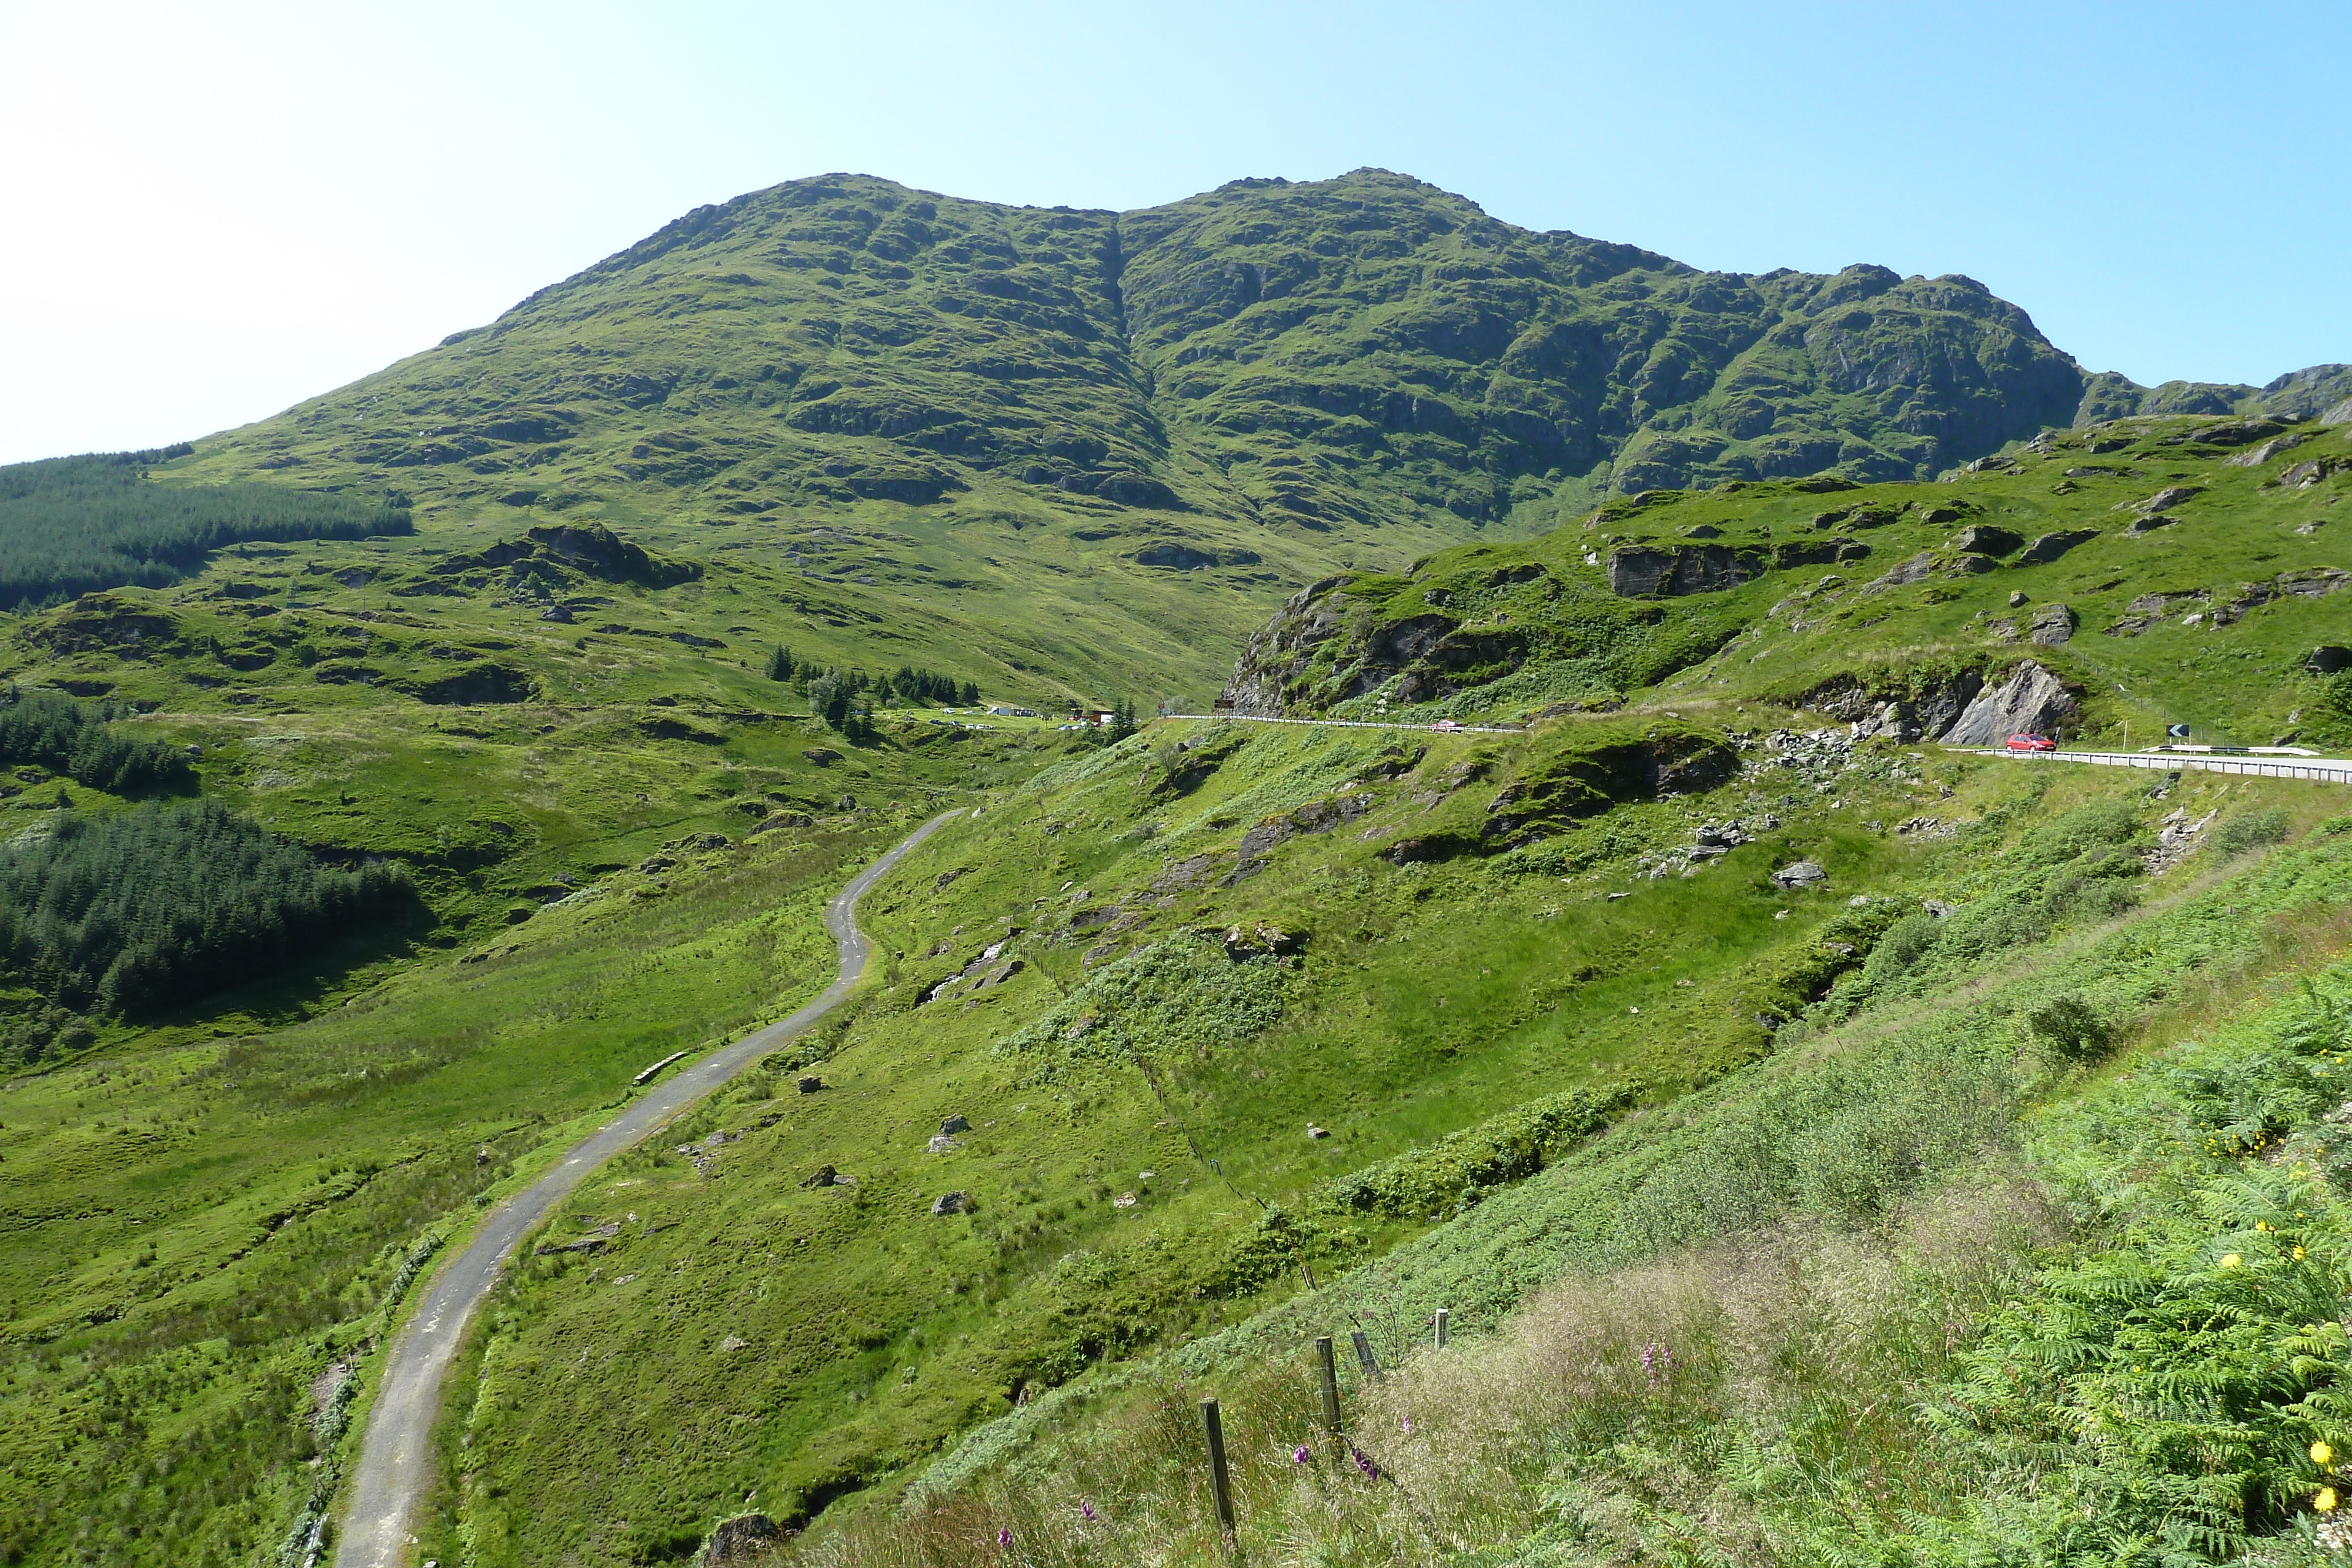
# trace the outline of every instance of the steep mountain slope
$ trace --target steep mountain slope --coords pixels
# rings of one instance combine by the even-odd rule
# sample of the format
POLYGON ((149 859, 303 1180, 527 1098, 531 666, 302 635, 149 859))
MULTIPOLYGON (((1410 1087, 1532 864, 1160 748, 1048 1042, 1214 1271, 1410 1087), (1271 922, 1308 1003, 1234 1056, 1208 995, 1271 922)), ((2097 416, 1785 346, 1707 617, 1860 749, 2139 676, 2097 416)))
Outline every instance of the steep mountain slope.
MULTIPOLYGON (((2352 743, 2352 581, 2330 540, 2352 488, 2335 367, 2227 392, 2234 412, 2081 428, 2084 377, 2013 309, 1964 280, 1702 275, 1646 252, 1528 232, 1395 175, 1241 183, 1145 214, 993 208, 835 176, 698 213, 490 325, 280 418, 207 441, 140 485, 257 481, 367 498, 398 491, 415 532, 218 543, 184 580, 125 587, 18 617, 0 675, 114 703, 89 724, 185 763, 186 784, 326 864, 410 868, 406 925, 383 922, 159 1021, 100 1010, 68 1017, 19 961, 0 984, 0 1561, 246 1564, 304 1559, 414 1284, 482 1207, 632 1094, 639 1071, 772 1018, 830 973, 816 910, 847 866, 950 803, 978 808, 868 903, 873 985, 804 1049, 782 1055, 582 1189, 516 1270, 465 1356, 420 1556, 490 1565, 691 1558, 717 1519, 747 1507, 812 1523, 807 1559, 967 1561, 996 1541, 1031 1478, 990 1467, 1159 1371, 1238 1365, 1300 1396, 1282 1356, 1304 1332, 1368 1326, 1386 1349, 1430 1301, 1499 1330, 1514 1302, 1562 1270, 1615 1266, 1664 1242, 1773 1223, 1868 1224, 2000 1143, 2022 1097, 2062 1080, 2100 1040, 2341 949, 2352 863, 2331 829, 2273 878, 2189 885, 2336 809, 2308 786, 2063 770, 1930 749, 2020 724, 2144 745, 2161 721, 2205 738, 2352 743), (1492 719, 1514 734, 1172 721, 1119 743, 924 702, 828 728, 769 651, 809 665, 916 664, 992 700, 1210 693, 1247 712, 1492 719), (898 1486, 943 1446, 998 1417, 898 1522, 898 1486), (2028 993, 2080 988, 2054 1034, 2028 993)), ((1064 1562, 1188 1561, 1213 1549, 1179 1478, 1153 1516, 1150 1488, 1101 1468, 1049 1471, 1017 1551, 1064 1562), (1130 1511, 1078 1513, 1071 1478, 1102 1473, 1130 1511)), ((1302 1500, 1299 1529, 1262 1528, 1252 1552, 1353 1529, 1336 1449, 1302 1466, 1302 1396, 1248 1429, 1246 1484, 1302 1500)), ((137 790, 34 758, 0 780, 0 857, 32 853, 57 819, 135 810, 137 790)), ((1521 1498, 1480 1528, 1515 1541, 1542 1521, 1521 1498)))
POLYGON ((1488 218, 1474 204, 1401 176, 1362 171, 1316 184, 1251 181, 1121 219, 1129 319, 1140 355, 1154 367, 1167 415, 1248 472, 1260 502, 1301 521, 1370 517, 1401 505, 1446 508, 1472 520, 1501 519, 1517 503, 1565 486, 1576 495, 1844 468, 1861 477, 1918 477, 2073 417, 2081 375, 2018 310, 1967 278, 1908 279, 1864 265, 1828 277, 1781 271, 1757 277, 1702 273, 1652 253, 1563 233, 1536 234, 1488 218))
POLYGON ((310 489, 396 490, 413 499, 425 549, 532 522, 598 520, 699 559, 739 549, 846 589, 887 615, 917 607, 986 632, 1087 624, 1085 647, 1008 654, 1068 689, 1184 689, 1220 666, 1262 605, 1336 566, 1392 566, 1480 530, 1539 531, 1612 492, 1838 469, 1858 478, 1920 477, 2073 418, 2084 378, 2021 312, 1965 278, 1906 279, 1864 266, 1832 277, 1707 275, 1630 246, 1518 229, 1413 179, 1369 170, 1318 183, 1244 181, 1167 207, 1129 214, 994 207, 851 175, 797 181, 700 211, 441 346, 270 420, 203 442, 166 479, 268 478, 310 489))

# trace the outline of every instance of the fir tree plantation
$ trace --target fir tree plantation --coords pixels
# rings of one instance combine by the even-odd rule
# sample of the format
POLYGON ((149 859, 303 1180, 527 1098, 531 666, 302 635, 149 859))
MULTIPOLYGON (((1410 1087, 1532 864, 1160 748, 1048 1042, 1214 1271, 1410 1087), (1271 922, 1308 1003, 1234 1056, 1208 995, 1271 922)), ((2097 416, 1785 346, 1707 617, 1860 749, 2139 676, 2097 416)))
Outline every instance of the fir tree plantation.
POLYGON ((1142 1563, 2315 1563, 2341 1559, 2352 1424, 2346 1139, 2352 816, 2339 784, 2200 769, 2200 761, 2352 755, 2352 371, 2322 364, 2259 386, 2141 386, 2084 368, 1968 277, 1705 273, 1626 244, 1519 230, 1402 174, 1248 181, 1140 213, 1012 208, 832 175, 709 206, 425 353, 256 424, 172 448, 0 469, 0 1563, 205 1565, 374 1562, 355 1503, 416 1323, 464 1328, 405 1444, 425 1460, 394 1551, 446 1565, 1142 1563), (840 974, 836 895, 883 852, 935 821, 856 904, 867 961, 829 1011, 778 1034, 840 974), (432 1307, 456 1258, 541 1200, 471 1317, 432 1307), (1235 1528, 1211 1509, 1199 1400, 1219 1400, 1235 1528), (2148 746, 2178 725, 2200 747, 2126 771, 2065 758, 2148 746), (658 1130, 576 1167, 581 1142, 631 1115, 658 1130), (2001 754, 2013 732, 2054 736, 2060 756, 2001 754), (1316 1339, 1338 1341, 1335 1431, 1316 1339))

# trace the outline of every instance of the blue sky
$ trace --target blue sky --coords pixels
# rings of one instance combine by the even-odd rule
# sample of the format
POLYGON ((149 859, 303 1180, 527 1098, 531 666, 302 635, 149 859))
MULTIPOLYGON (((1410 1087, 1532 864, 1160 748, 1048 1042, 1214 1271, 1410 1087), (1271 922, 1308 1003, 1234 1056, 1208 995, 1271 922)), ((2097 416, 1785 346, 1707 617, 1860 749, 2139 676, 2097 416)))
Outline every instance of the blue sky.
POLYGON ((2255 381, 2352 352, 2352 183, 2343 123, 2352 6, 2168 5, 715 5, 516 4, 60 5, 0 1, 0 460, 157 444, 255 419, 477 323, 694 205, 801 175, 846 169, 992 201, 1129 208, 1174 199, 1244 174, 1314 179, 1370 163, 1459 191, 1503 220, 1640 244, 1699 266, 1743 272, 1875 261, 1906 273, 1967 272, 2027 308, 2060 348, 2138 380, 2255 381))

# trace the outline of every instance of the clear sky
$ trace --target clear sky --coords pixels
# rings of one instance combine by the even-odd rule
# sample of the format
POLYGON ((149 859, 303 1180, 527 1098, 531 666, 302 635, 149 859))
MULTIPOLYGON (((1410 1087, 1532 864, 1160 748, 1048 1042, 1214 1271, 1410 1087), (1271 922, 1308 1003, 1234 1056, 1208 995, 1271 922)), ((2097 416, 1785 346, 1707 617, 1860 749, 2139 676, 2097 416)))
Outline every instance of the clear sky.
POLYGON ((0 461, 184 439, 265 415, 475 324, 696 205, 801 175, 848 170, 997 202, 1129 208, 1175 199, 1244 174, 1311 179, 1375 164, 1465 193, 1499 219, 1639 244, 1707 268, 1829 270, 1866 259, 1908 273, 1967 272, 2027 308, 2060 348, 2138 380, 2264 381, 2293 367, 2352 359, 2352 160, 2345 131, 2352 4, 878 4, 504 3, 119 5, 0 0, 0 461))

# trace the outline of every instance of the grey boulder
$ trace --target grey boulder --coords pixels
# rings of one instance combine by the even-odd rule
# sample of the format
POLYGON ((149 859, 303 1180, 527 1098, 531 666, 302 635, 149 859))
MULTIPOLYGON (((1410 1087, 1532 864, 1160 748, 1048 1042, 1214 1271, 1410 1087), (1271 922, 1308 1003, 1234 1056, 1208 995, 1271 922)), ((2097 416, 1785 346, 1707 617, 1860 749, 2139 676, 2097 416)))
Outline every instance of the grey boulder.
POLYGON ((1998 746, 2011 734, 2021 732, 2050 733, 2075 712, 2075 702, 2056 674, 2031 661, 2020 664, 2005 680, 1980 692, 1940 738, 1946 744, 1962 746, 1998 746))

